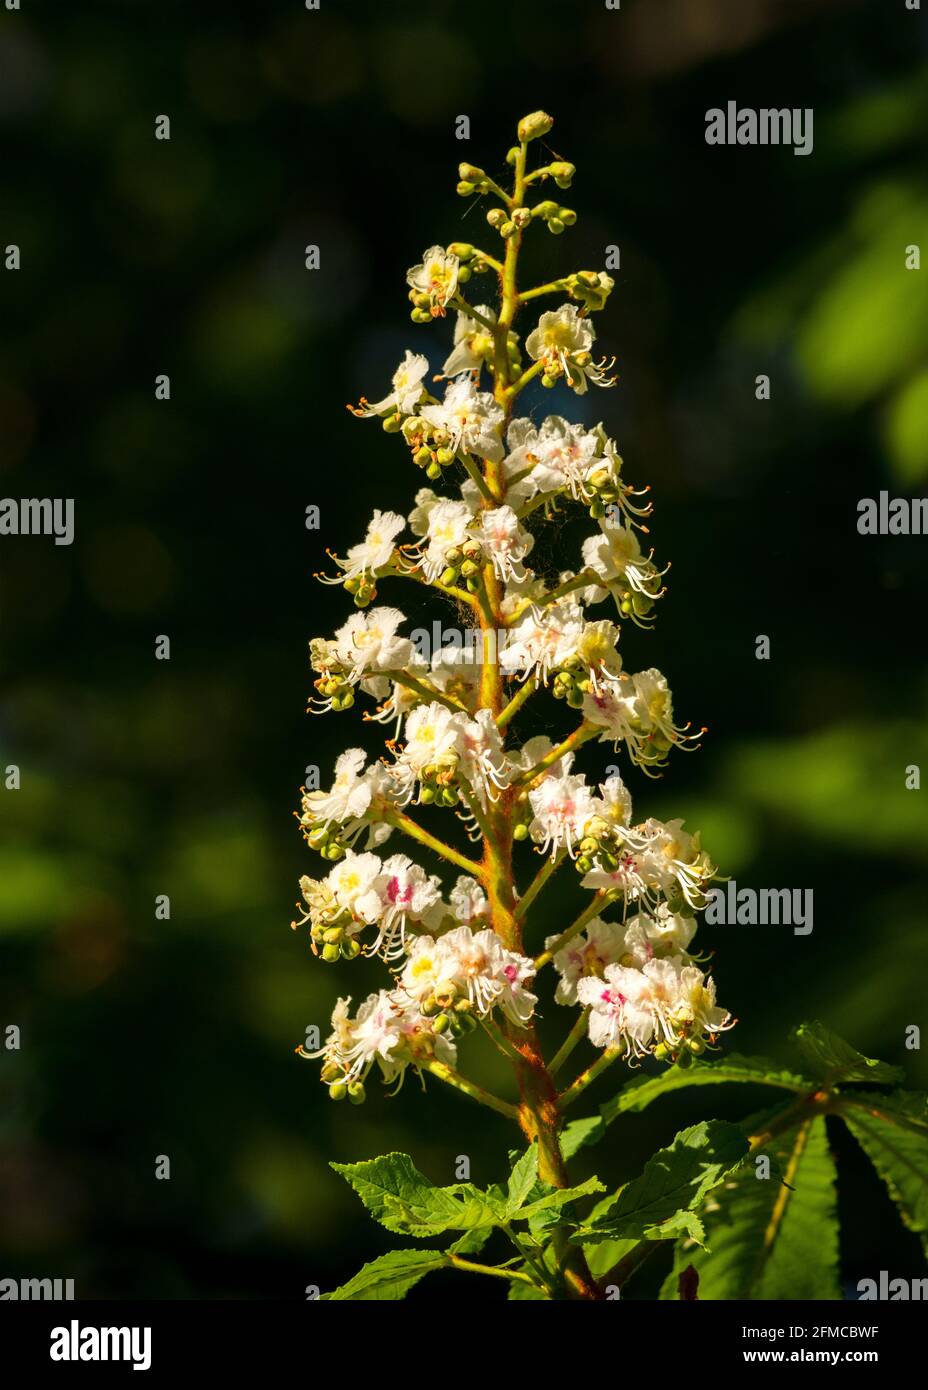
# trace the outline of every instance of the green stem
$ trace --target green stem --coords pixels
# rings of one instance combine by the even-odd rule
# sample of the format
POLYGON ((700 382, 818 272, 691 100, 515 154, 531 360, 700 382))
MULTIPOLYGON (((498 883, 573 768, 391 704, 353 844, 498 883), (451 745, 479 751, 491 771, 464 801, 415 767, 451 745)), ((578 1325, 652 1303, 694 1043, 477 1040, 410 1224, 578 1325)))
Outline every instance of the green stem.
POLYGON ((528 1283, 531 1287, 536 1287, 535 1281, 528 1275, 520 1271, 485 1265, 468 1260, 454 1253, 449 1253, 449 1259, 453 1267, 465 1271, 502 1278, 511 1281, 528 1283))
POLYGON ((440 691, 429 682, 412 677, 404 671, 389 670, 379 673, 421 695, 426 699, 432 702, 437 702, 454 711, 465 713, 470 717, 471 712, 460 702, 440 691))
POLYGON ((457 294, 449 302, 451 307, 463 313, 491 331, 495 329, 495 324, 478 310, 457 294))
POLYGON ((599 732, 597 728, 584 721, 577 729, 530 769, 516 777, 511 785, 516 786, 532 782, 567 754, 575 750, 599 732))
POLYGON ((536 971, 550 963, 554 956, 582 931, 585 927, 611 899, 611 894, 603 890, 594 895, 592 900, 569 927, 554 940, 535 960, 536 971))
POLYGON ((550 1063, 548 1069, 552 1076, 556 1075, 564 1063, 569 1057, 587 1032, 589 1008, 585 1008, 581 1012, 571 1029, 562 1045, 550 1063))
POLYGON ((510 1120, 518 1121, 518 1108, 487 1091, 445 1064, 435 1060, 426 1064, 426 1069, 442 1081, 510 1120))
POLYGON ((500 499, 489 487, 472 457, 468 454, 462 454, 462 461, 469 476, 478 488, 485 500, 494 508, 500 506, 500 499))
POLYGON ((455 865, 471 876, 482 879, 484 874, 483 866, 461 854, 453 848, 427 831, 410 817, 391 805, 383 804, 378 806, 385 821, 455 865))
POLYGON ((523 683, 520 688, 504 708, 496 720, 497 726, 500 730, 504 729, 518 711, 538 688, 538 681, 534 678, 528 678, 523 683))
POLYGON ((559 1095, 558 1100, 559 1107, 562 1111, 570 1105, 614 1062, 623 1054, 621 1049, 604 1049, 601 1056, 576 1078, 574 1082, 559 1095))
POLYGON ((515 915, 517 919, 523 919, 529 908, 552 875, 564 860, 564 851, 561 851, 556 857, 547 856, 541 868, 536 874, 525 894, 520 899, 515 909, 515 915))
POLYGON ((521 292, 519 296, 519 302, 524 303, 541 296, 552 293, 565 292, 566 288, 564 280, 561 279, 536 286, 528 290, 521 292))

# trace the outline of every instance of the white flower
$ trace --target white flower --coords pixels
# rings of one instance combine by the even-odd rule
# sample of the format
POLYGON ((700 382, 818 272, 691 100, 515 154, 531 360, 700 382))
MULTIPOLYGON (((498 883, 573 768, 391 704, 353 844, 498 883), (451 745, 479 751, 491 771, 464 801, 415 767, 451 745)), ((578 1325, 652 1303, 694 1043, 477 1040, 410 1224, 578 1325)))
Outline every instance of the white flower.
POLYGON ((589 671, 594 691, 602 688, 603 682, 615 684, 621 671, 622 659, 616 648, 620 634, 618 626, 606 620, 601 620, 594 623, 586 622, 574 653, 589 671))
POLYGON ((482 805, 486 806, 486 800, 496 801, 494 790, 504 790, 509 784, 509 774, 501 736, 492 713, 489 709, 484 708, 477 711, 475 718, 463 724, 460 731, 461 769, 465 778, 477 792, 482 805))
POLYGON ((432 767, 455 768, 462 749, 461 734, 464 716, 439 702, 418 705, 407 717, 405 729, 405 745, 398 759, 399 769, 406 780, 418 778, 424 769, 432 767))
POLYGON ((447 389, 442 403, 423 407, 420 413, 435 429, 447 435, 451 446, 457 452, 471 453, 488 460, 499 461, 504 453, 499 431, 505 417, 502 408, 496 404, 491 394, 478 391, 469 377, 462 377, 454 380, 447 389))
POLYGON ((574 305, 566 304, 557 310, 542 314, 536 327, 526 340, 526 351, 531 358, 542 363, 546 378, 553 379, 563 375, 571 387, 580 395, 587 391, 587 378, 600 385, 610 385, 614 382, 605 375, 605 364, 593 365, 590 350, 595 339, 595 332, 589 320, 580 314, 574 305))
POLYGON ((500 653, 500 665, 506 673, 519 675, 523 680, 533 675, 546 683, 551 671, 559 668, 575 652, 584 630, 583 612, 576 603, 564 602, 540 608, 535 606, 508 631, 505 649, 500 653))
POLYGON ((375 784, 373 778, 363 772, 366 761, 366 754, 363 749, 353 748, 345 751, 336 760, 333 786, 328 792, 318 791, 307 792, 303 798, 304 809, 314 824, 326 826, 333 822, 340 823, 354 821, 364 816, 370 804, 375 784))
MULTIPOLYGON (((555 1001, 564 1005, 576 1004, 577 1000, 577 985, 579 980, 586 977, 602 978, 606 966, 620 962, 626 951, 625 928, 622 923, 606 922, 597 917, 590 922, 585 931, 556 953, 552 959, 553 967, 560 977, 555 994, 555 1001)), ((546 950, 559 938, 555 935, 548 938, 545 943, 546 950)))
POLYGON ((466 875, 460 875, 449 895, 450 905, 455 918, 461 925, 468 925, 477 919, 486 916, 488 909, 488 901, 482 886, 474 879, 466 875))
POLYGON ((524 1024, 531 1016, 537 1000, 525 987, 535 974, 534 961, 504 947, 497 933, 489 929, 475 933, 466 925, 452 930, 440 938, 439 945, 447 959, 447 970, 460 993, 471 1001, 481 1017, 498 1005, 513 1022, 524 1024))
POLYGON ((558 416, 549 416, 538 429, 530 420, 522 418, 512 421, 507 434, 507 442, 510 452, 504 461, 504 478, 513 480, 506 495, 527 499, 537 494, 567 490, 574 499, 590 500, 591 494, 586 487, 587 480, 593 473, 603 469, 606 461, 601 457, 602 439, 601 434, 588 431, 582 424, 573 424, 558 416))
MULTIPOLYGON (((465 312, 458 312, 454 337, 454 348, 443 366, 443 375, 450 377, 469 371, 476 371, 480 369, 484 361, 492 357, 494 350, 494 340, 491 330, 465 312)), ((477 305, 475 311, 491 323, 496 323, 496 313, 486 305, 477 305)))
POLYGON ((588 1032, 592 1045, 603 1048, 619 1048, 627 1058, 646 1056, 654 1040, 657 1021, 650 1000, 648 981, 641 970, 617 965, 607 965, 604 971, 604 978, 586 977, 579 980, 576 986, 578 1001, 590 1009, 588 1032))
POLYGON ((445 556, 448 550, 461 547, 470 537, 468 530, 472 517, 471 510, 464 501, 440 500, 429 510, 426 533, 427 543, 422 562, 422 572, 430 583, 438 578, 446 566, 445 556))
POLYGON ((414 649, 409 639, 396 636, 396 628, 407 619, 398 609, 379 606, 352 615, 336 633, 336 647, 339 660, 350 672, 350 679, 358 680, 363 673, 405 668, 411 662, 414 649))
POLYGON ((432 1032, 429 1022, 420 1015, 415 1007, 403 1007, 391 993, 382 990, 369 996, 359 1008, 355 1019, 350 1018, 350 998, 338 999, 332 1015, 332 1032, 319 1052, 301 1054, 308 1057, 324 1057, 323 1078, 328 1084, 363 1082, 376 1061, 387 1084, 401 1077, 409 1064, 416 1065, 433 1056, 449 1065, 455 1062, 456 1051, 452 1042, 432 1032))
MULTIPOLYGON (((532 839, 541 844, 543 854, 550 851, 552 858, 564 847, 573 858, 575 844, 583 837, 585 825, 597 811, 595 800, 582 775, 571 775, 566 770, 558 775, 547 774, 539 786, 529 792, 529 800, 534 816, 529 828, 532 839)), ((570 760, 564 758, 565 768, 569 768, 570 760)))
POLYGON ((497 574, 502 581, 524 578, 525 572, 521 562, 531 550, 534 543, 533 535, 521 527, 515 512, 508 504, 497 508, 485 510, 480 513, 478 534, 482 547, 492 560, 497 574))
POLYGON ((589 537, 583 542, 582 551, 584 567, 602 577, 603 585, 593 585, 583 591, 584 601, 589 603, 600 602, 606 595, 606 586, 621 580, 633 591, 652 599, 659 597, 662 571, 658 571, 651 557, 643 555, 637 534, 629 524, 619 526, 604 526, 599 534, 589 537))
POLYGON ((428 360, 424 355, 414 354, 407 349, 403 360, 392 377, 393 390, 379 402, 369 403, 362 397, 360 407, 350 407, 356 416, 386 415, 396 412, 406 415, 413 413, 416 405, 425 393, 423 380, 428 370, 428 360))
POLYGON ((424 253, 422 262, 407 271, 407 282, 413 291, 428 298, 429 308, 433 317, 443 315, 447 303, 455 294, 457 287, 459 267, 458 257, 447 252, 440 246, 434 245, 424 253))
POLYGON ((376 887, 377 882, 384 869, 378 855, 369 852, 357 854, 349 850, 328 874, 326 882, 334 897, 339 908, 351 914, 356 924, 350 930, 355 933, 364 924, 372 924, 378 921, 384 908, 376 887))
POLYGON ((426 534, 428 526, 428 519, 432 509, 442 500, 431 488, 425 487, 418 490, 415 495, 415 506, 408 516, 408 521, 413 534, 421 537, 426 534))
POLYGON ((436 926, 443 913, 439 878, 428 874, 406 856, 397 854, 384 861, 381 872, 377 878, 375 888, 380 900, 379 933, 368 954, 382 954, 384 960, 389 961, 406 953, 406 921, 421 922, 436 926))
POLYGON ((388 565, 393 556, 395 537, 405 528, 404 517, 392 512, 383 513, 375 509, 372 519, 368 526, 364 541, 351 547, 344 560, 336 558, 336 562, 342 572, 334 578, 329 579, 319 576, 324 582, 341 584, 347 579, 362 578, 388 565))

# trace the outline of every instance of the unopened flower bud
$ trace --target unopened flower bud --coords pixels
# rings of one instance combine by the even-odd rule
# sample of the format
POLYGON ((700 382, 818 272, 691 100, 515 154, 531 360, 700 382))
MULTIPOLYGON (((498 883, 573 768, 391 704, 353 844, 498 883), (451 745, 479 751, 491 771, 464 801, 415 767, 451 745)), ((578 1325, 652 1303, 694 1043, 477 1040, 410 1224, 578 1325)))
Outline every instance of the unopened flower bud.
POLYGON ((526 142, 545 136, 553 127, 554 122, 552 117, 543 111, 536 111, 522 118, 518 125, 517 131, 520 142, 526 142))
POLYGON ((363 1083, 359 1081, 355 1081, 348 1084, 347 1091, 349 1101, 354 1105, 358 1105, 364 1102, 365 1098, 365 1089, 363 1083))
POLYGON ((324 945, 322 952, 322 959, 327 963, 334 963, 340 959, 341 952, 338 946, 334 945, 324 945))
POLYGON ((342 1081, 329 1085, 329 1098, 334 1101, 339 1101, 344 1099, 348 1093, 348 1086, 342 1081))

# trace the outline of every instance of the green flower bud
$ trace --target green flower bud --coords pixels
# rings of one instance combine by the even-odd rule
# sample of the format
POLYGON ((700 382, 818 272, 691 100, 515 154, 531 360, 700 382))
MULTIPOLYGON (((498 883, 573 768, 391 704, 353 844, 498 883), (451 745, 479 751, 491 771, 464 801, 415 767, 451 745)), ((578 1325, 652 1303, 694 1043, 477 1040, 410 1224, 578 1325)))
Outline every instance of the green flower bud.
POLYGON ((510 166, 514 166, 520 154, 520 150, 518 146, 512 146, 507 152, 506 157, 506 161, 510 166))
POLYGON ((485 171, 469 163, 463 162, 458 165, 459 179, 476 183, 481 181, 487 178, 485 171))
POLYGON ((676 1059, 676 1065, 684 1069, 690 1067, 692 1063, 692 1054, 687 1050, 681 1050, 676 1059))
POLYGON ((440 1007, 435 997, 431 996, 420 1003, 420 1012, 424 1017, 429 1018, 434 1017, 439 1011, 440 1007))
POLYGON ((543 200, 531 209, 531 215, 545 220, 552 216, 557 215, 558 209, 558 204, 551 200, 543 200))
POLYGON ((443 446, 436 451, 436 460, 441 467, 446 467, 454 461, 455 453, 453 449, 443 446))
POLYGON ((433 481, 438 480, 441 476, 441 466, 436 462, 432 462, 426 469, 426 476, 433 481))
POLYGON ((335 945, 324 945, 322 952, 322 959, 327 963, 334 963, 339 960, 341 955, 339 947, 335 945))
POLYGON ((361 946, 359 942, 353 938, 346 938, 341 944, 341 952, 343 959, 350 960, 356 959, 361 951, 361 946))
POLYGON ((575 864, 576 870, 580 873, 586 874, 592 870, 593 866, 593 862, 588 856, 582 855, 576 859, 575 864))
POLYGON ((498 228, 500 234, 503 239, 509 239, 516 233, 517 229, 516 223, 511 220, 506 220, 498 228))
POLYGON ((470 196, 474 191, 474 183, 463 180, 457 183, 456 190, 457 194, 463 197, 470 196))
POLYGON ((582 853, 588 855, 596 853, 600 848, 599 841, 595 838, 590 836, 586 836, 580 841, 579 848, 582 853))
POLYGON ((330 927, 324 933, 323 938, 324 944, 339 944, 343 936, 343 930, 339 927, 330 927))
POLYGON ((457 546, 447 549, 445 556, 445 560, 450 565, 458 565, 462 558, 462 552, 457 546))
POLYGON ((332 863, 337 862, 343 858, 346 852, 344 847, 336 842, 329 843, 323 852, 323 857, 332 863))
POLYGON ((660 1042, 655 1048, 653 1054, 656 1061, 665 1061, 669 1059, 671 1055, 670 1049, 665 1042, 660 1042))
POLYGON ((342 1075, 340 1068, 336 1065, 332 1063, 325 1063, 320 1071, 321 1079, 324 1083, 329 1084, 337 1081, 342 1075))
POLYGON ((424 445, 415 450, 413 454, 413 460, 416 465, 420 467, 425 467, 432 462, 432 451, 424 445))
POLYGON ((410 315, 412 322, 419 324, 432 323, 431 314, 426 310, 414 308, 410 315))
POLYGON ((342 1081, 329 1085, 329 1098, 334 1101, 339 1101, 344 1099, 348 1093, 348 1086, 342 1081))
POLYGON ((437 793, 434 787, 423 784, 420 788, 419 799, 418 797, 419 804, 430 804, 435 801, 437 793))
POLYGON ((347 1088, 347 1092, 349 1100, 352 1104, 357 1105, 362 1104, 365 1099, 365 1089, 363 1083, 359 1081, 350 1082, 347 1088))
POLYGON ((489 210, 486 215, 486 219, 489 225, 495 228, 499 227, 508 220, 506 212, 501 208, 496 207, 489 210))
POLYGON ((564 231, 565 227, 564 221, 557 217, 552 217, 547 220, 548 229, 552 234, 559 235, 564 231))
POLYGON ((577 687, 573 687, 568 690, 566 696, 567 702, 571 708, 581 708, 584 698, 584 692, 577 687))
POLYGON ((554 121, 552 117, 543 111, 536 111, 522 118, 519 122, 517 131, 520 142, 527 142, 545 136, 553 127, 554 121))
POLYGON ((479 592, 481 586, 479 578, 472 577, 466 579, 466 587, 468 592, 475 593, 479 592))
POLYGON ((386 416, 382 418, 382 427, 384 432, 391 433, 397 432, 401 429, 402 421, 402 416, 398 413, 394 413, 386 416))
POLYGON ((529 831, 528 826, 523 823, 515 825, 513 832, 513 838, 517 841, 523 841, 528 837, 529 831))
POLYGON ((446 586, 453 585, 456 581, 459 572, 452 566, 448 566, 442 573, 439 580, 440 583, 446 586))
POLYGON ((706 1049, 706 1044, 701 1038, 692 1038, 687 1041, 687 1047, 690 1053, 695 1056, 702 1055, 706 1049))
POLYGON ((479 567, 472 559, 465 559, 460 566, 461 572, 466 578, 472 577, 479 572, 479 567))
POLYGON ((517 228, 521 229, 528 225, 532 218, 532 212, 526 207, 521 207, 514 210, 512 216, 512 220, 515 224, 517 228))
POLYGON ((546 373, 541 376, 541 384, 546 388, 551 388, 555 386, 557 378, 546 373))
POLYGON ((558 211, 558 219, 566 226, 574 226, 577 220, 577 215, 575 211, 565 207, 561 207, 558 211))
POLYGON ((551 174, 555 179, 559 187, 568 187, 576 172, 576 168, 573 164, 566 161, 555 161, 550 164, 549 169, 551 174))
POLYGON ((467 283, 470 279, 472 275, 472 271, 470 267, 465 265, 459 267, 458 274, 458 282, 461 284, 467 283))
POLYGON ((463 242, 453 242, 447 248, 448 253, 457 257, 461 262, 470 260, 475 256, 475 248, 471 244, 463 242))
POLYGON ((589 508, 589 514, 592 519, 598 520, 605 516, 606 512, 606 505, 599 497, 593 501, 589 508))
POLYGON ((447 1031, 450 1025, 450 1019, 447 1013, 442 1012, 433 1018, 432 1025, 433 1032, 441 1034, 447 1031))

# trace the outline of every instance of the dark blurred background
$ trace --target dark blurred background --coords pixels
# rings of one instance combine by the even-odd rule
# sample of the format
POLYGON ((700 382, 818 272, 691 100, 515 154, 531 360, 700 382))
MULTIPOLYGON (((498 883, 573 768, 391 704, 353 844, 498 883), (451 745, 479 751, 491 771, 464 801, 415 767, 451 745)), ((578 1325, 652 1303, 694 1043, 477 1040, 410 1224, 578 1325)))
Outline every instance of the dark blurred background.
MULTIPOLYGON (((374 1087, 364 1108, 335 1106, 293 1048, 344 992, 359 997, 383 981, 378 965, 323 968, 289 927, 299 874, 316 870, 291 816, 309 763, 328 776, 341 747, 376 741, 355 715, 308 718, 306 640, 343 622, 350 601, 311 580, 325 553, 359 540, 373 505, 405 511, 422 481, 400 442, 347 415, 345 401, 381 396, 406 345, 442 362, 451 329, 410 325, 403 274, 429 243, 467 237, 492 245, 481 213, 453 194, 460 158, 500 171, 518 117, 541 106, 557 118, 549 147, 577 164, 578 226, 559 239, 536 230, 525 253, 529 279, 603 264, 607 244, 622 249, 615 294, 598 322, 601 346, 619 355, 620 386, 571 403, 539 392, 525 403, 607 421, 633 482, 653 484, 652 538, 672 583, 653 634, 624 631, 625 664, 666 670, 680 716, 711 726, 702 753, 674 759, 663 782, 628 775, 640 814, 683 815, 738 884, 815 889, 815 931, 803 939, 782 928, 704 928, 723 1000, 742 1020, 727 1047, 788 1057, 788 1028, 814 1015, 925 1086, 925 1062, 903 1046, 906 1025, 925 1023, 925 791, 905 790, 905 767, 926 764, 925 537, 859 537, 858 498, 923 495, 928 477, 928 270, 906 271, 905 247, 928 240, 926 23, 899 0, 626 0, 618 13, 599 3, 340 4, 114 3, 5 10, 0 18, 1 244, 21 246, 22 270, 0 272, 0 491, 6 496, 74 496, 77 540, 2 539, 0 762, 21 766, 22 790, 0 792, 0 1027, 20 1025, 22 1050, 0 1052, 0 1276, 73 1276, 83 1297, 302 1298, 306 1284, 330 1288, 391 1243, 326 1163, 406 1148, 433 1179, 452 1182, 455 1155, 468 1153, 476 1182, 498 1181, 510 1132, 504 1122, 411 1077, 397 1100, 374 1087), (727 103, 814 108, 814 153, 705 145, 705 111, 727 103), (171 375, 171 401, 155 401, 156 374, 171 375), (170 894, 171 920, 155 920, 155 895, 170 894), (755 400, 757 374, 772 377, 772 400, 755 400), (153 1179, 158 1154, 172 1158, 171 1181, 153 1179), (153 659, 158 634, 171 636, 171 661, 153 659), (171 116, 171 142, 153 139, 159 114, 171 116), (471 141, 453 138, 457 115, 470 116, 471 141), (321 270, 303 268, 309 243, 321 246, 321 270), (755 660, 757 635, 771 637, 772 660, 755 660), (321 507, 321 531, 304 528, 307 505, 321 507)), ((846 1278, 919 1273, 918 1249, 851 1140, 836 1132, 846 1278)), ((684 1123, 756 1109, 763 1095, 719 1089, 666 1100, 628 1121, 574 1165, 622 1182, 684 1123)), ((416 1298, 500 1295, 449 1274, 420 1286, 416 1298)), ((474 1041, 465 1068, 500 1091, 508 1084, 496 1057, 474 1041)), ((574 904, 570 881, 549 896, 544 932, 563 927, 574 904)), ((573 565, 583 523, 557 532, 553 562, 573 565)), ((548 1002, 541 1027, 553 1039, 566 1019, 548 1002)), ((614 761, 605 745, 584 753, 588 772, 614 761)), ((381 596, 417 614, 402 591, 381 596)))

